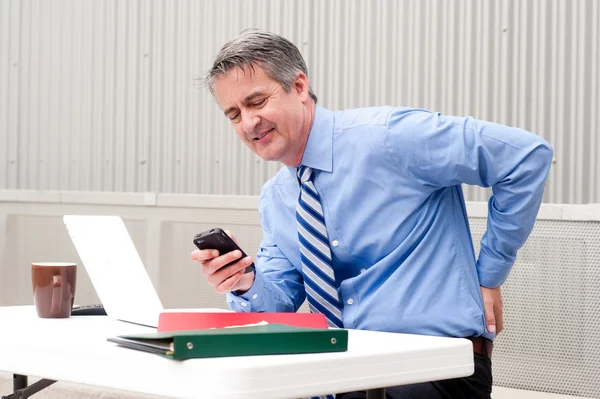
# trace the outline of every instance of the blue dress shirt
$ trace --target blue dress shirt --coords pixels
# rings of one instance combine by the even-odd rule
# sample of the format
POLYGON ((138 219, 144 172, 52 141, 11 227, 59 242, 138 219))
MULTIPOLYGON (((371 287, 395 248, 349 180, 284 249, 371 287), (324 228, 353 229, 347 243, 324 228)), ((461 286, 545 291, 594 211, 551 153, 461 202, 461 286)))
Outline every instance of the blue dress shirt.
MULTIPOLYGON (((486 332, 480 285, 492 288, 500 286, 508 276, 519 248, 523 245, 534 225, 553 155, 552 147, 541 138, 523 130, 466 117, 453 117, 418 109, 379 107, 332 112, 316 105, 314 121, 301 163, 315 169, 314 183, 320 195, 332 254, 337 290, 343 306, 342 317, 345 328, 459 337, 483 335, 493 339, 494 335, 486 332), (475 257, 462 188, 462 183, 492 188, 486 234, 482 238, 479 260, 475 257)), ((293 167, 283 167, 262 189, 259 208, 264 237, 257 255, 255 283, 244 295, 228 294, 228 304, 235 311, 295 312, 305 299, 296 220, 296 207, 299 194, 299 184, 293 167)))

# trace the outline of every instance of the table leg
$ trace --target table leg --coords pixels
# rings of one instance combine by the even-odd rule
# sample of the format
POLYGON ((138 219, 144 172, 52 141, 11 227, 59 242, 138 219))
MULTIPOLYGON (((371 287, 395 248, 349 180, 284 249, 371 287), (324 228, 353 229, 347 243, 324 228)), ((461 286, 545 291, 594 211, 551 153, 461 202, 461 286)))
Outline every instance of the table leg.
POLYGON ((14 392, 20 389, 27 387, 28 383, 28 378, 26 375, 14 374, 13 377, 13 392, 14 392))
POLYGON ((13 376, 13 390, 15 391, 7 396, 2 396, 1 399, 25 399, 46 388, 56 382, 55 380, 43 379, 40 380, 31 385, 27 385, 27 376, 23 375, 15 374, 13 376))
POLYGON ((386 399, 386 397, 385 388, 378 388, 376 389, 371 389, 366 391, 366 399, 386 399))

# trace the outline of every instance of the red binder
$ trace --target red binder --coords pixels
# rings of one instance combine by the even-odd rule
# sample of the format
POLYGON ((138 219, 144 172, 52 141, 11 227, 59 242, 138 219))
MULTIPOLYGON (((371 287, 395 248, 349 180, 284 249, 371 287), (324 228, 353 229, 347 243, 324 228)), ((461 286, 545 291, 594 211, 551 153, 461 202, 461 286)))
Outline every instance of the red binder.
POLYGON ((158 332, 164 332, 216 328, 220 328, 258 323, 264 321, 270 324, 283 324, 300 327, 323 328, 328 328, 324 314, 302 313, 260 313, 254 312, 246 313, 228 312, 224 313, 210 312, 164 312, 159 315, 158 332))

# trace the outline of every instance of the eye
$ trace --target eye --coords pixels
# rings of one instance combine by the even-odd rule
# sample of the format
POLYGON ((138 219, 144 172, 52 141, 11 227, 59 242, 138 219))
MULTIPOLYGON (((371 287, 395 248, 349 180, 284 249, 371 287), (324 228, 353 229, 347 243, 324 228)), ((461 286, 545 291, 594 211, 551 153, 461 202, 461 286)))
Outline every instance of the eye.
POLYGON ((229 117, 229 118, 232 122, 236 122, 237 119, 239 119, 240 113, 238 112, 234 114, 231 114, 229 117))
POLYGON ((262 105, 266 102, 266 98, 262 98, 264 99, 261 99, 253 103, 254 108, 255 107, 258 107, 262 105))

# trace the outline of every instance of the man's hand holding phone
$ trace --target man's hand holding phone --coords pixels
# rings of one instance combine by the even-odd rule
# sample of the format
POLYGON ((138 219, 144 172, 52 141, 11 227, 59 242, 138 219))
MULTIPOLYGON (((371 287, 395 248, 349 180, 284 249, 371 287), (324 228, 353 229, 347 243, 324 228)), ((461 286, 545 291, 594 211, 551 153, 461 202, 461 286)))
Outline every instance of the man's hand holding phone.
POLYGON ((194 250, 191 254, 191 258, 201 264, 201 272, 206 275, 209 283, 217 293, 227 293, 233 291, 240 293, 248 291, 254 282, 253 261, 251 257, 245 255, 239 247, 231 232, 218 229, 213 229, 197 235, 194 237, 194 243, 199 249, 194 250))

